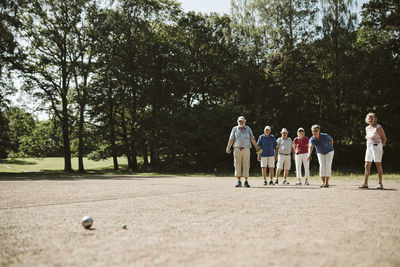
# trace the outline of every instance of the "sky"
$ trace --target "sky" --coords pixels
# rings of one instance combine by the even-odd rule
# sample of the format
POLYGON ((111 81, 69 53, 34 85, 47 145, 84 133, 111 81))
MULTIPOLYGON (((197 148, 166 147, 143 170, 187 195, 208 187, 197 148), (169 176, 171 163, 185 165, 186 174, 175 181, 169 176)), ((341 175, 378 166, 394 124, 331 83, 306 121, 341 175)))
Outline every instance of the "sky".
POLYGON ((183 9, 188 12, 189 11, 193 11, 200 12, 204 13, 215 12, 222 14, 224 13, 229 14, 230 10, 231 0, 179 0, 177 1, 182 3, 182 5, 183 9))
MULTIPOLYGON (((229 14, 230 12, 231 0, 178 0, 182 5, 183 9, 186 11, 193 11, 207 13, 212 12, 216 12, 221 14, 224 13, 229 14)), ((357 12, 361 11, 362 4, 367 2, 370 0, 356 0, 358 6, 357 7, 357 12)))

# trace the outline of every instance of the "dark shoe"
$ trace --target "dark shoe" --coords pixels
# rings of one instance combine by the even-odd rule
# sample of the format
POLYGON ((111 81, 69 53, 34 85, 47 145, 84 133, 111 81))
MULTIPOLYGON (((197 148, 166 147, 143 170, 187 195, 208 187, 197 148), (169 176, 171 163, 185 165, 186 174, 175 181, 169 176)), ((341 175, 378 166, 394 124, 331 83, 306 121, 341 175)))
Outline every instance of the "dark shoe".
POLYGON ((244 187, 245 187, 249 188, 250 186, 248 182, 249 181, 245 181, 244 183, 244 187))
POLYGON ((325 187, 325 184, 323 184, 319 187, 321 188, 325 187))
POLYGON ((275 184, 278 184, 278 179, 276 179, 275 182, 275 184))
POLYGON ((362 185, 358 187, 361 189, 368 189, 368 185, 362 184, 362 185))
POLYGON ((242 185, 241 181, 238 181, 235 187, 242 187, 242 185))
POLYGON ((309 183, 308 180, 307 182, 306 180, 305 185, 307 185, 308 187, 309 183))
POLYGON ((283 182, 284 186, 285 184, 288 185, 289 185, 289 181, 288 183, 287 180, 284 180, 283 182))
POLYGON ((266 186, 268 185, 268 183, 265 179, 263 185, 266 186))
POLYGON ((271 180, 270 179, 269 185, 274 185, 273 181, 271 180))
POLYGON ((324 187, 327 188, 329 187, 329 184, 325 184, 324 187))
POLYGON ((296 185, 302 185, 302 183, 301 182, 297 182, 296 185))

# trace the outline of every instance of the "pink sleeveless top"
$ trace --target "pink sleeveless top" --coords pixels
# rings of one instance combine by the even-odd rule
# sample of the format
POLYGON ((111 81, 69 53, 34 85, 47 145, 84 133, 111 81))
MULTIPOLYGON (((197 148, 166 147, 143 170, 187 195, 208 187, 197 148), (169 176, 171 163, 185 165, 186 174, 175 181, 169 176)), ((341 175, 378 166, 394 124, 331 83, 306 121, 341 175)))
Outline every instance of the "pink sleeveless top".
POLYGON ((377 134, 377 129, 382 126, 378 124, 374 127, 370 125, 366 127, 366 135, 365 137, 367 141, 367 145, 378 144, 382 143, 382 139, 378 133, 377 134))

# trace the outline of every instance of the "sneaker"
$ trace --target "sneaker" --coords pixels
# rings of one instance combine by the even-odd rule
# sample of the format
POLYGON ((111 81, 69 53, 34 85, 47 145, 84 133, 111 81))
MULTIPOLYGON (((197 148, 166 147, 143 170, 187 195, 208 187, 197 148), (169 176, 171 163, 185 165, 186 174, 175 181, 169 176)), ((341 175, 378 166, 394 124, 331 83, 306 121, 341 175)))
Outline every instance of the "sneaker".
POLYGON ((268 185, 268 183, 265 179, 263 185, 266 186, 268 185))
POLYGON ((329 187, 329 184, 325 184, 324 187, 327 188, 329 187))
POLYGON ((271 180, 270 179, 269 185, 274 185, 273 181, 271 180))
POLYGON ((238 181, 235 187, 242 187, 242 185, 241 181, 238 181))
POLYGON ((245 181, 244 183, 244 187, 245 187, 249 188, 250 186, 248 182, 249 181, 245 181))
POLYGON ((307 181, 306 180, 305 185, 309 186, 309 182, 307 181))
POLYGON ((358 187, 361 189, 368 189, 368 185, 363 184, 358 187))
POLYGON ((289 182, 286 180, 284 180, 283 183, 284 185, 286 185, 284 184, 289 185, 289 182))
POLYGON ((378 184, 376 188, 377 189, 383 189, 383 184, 378 184))
POLYGON ((275 182, 275 184, 278 184, 278 179, 276 179, 275 182))
POLYGON ((301 182, 297 182, 296 185, 302 185, 302 183, 301 182))
POLYGON ((325 187, 325 184, 321 184, 320 187, 321 188, 325 187))

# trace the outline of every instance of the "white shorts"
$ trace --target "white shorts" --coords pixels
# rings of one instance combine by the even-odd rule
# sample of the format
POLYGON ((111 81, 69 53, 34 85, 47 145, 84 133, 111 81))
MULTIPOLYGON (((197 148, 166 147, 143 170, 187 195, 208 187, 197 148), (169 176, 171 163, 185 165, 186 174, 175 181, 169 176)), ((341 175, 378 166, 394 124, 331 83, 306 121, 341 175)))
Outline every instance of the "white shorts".
POLYGON ((278 154, 278 158, 277 167, 279 169, 290 170, 291 166, 291 155, 288 155, 278 154))
POLYGON ((375 145, 367 145, 365 157, 365 162, 382 162, 383 151, 383 147, 382 144, 379 144, 375 145))
POLYGON ((275 157, 273 156, 269 156, 271 157, 261 157, 261 167, 263 168, 265 167, 274 168, 275 164, 275 157))

